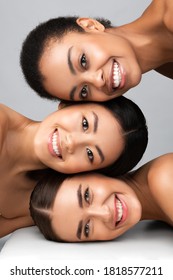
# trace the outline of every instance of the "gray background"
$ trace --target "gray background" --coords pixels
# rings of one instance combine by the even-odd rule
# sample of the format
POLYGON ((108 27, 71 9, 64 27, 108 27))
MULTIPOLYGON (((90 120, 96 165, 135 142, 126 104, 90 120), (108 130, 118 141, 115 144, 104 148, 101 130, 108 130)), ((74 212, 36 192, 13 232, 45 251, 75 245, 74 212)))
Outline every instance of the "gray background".
MULTIPOLYGON (((31 90, 24 80, 19 64, 19 56, 22 43, 29 31, 35 27, 39 23, 52 17, 67 15, 96 16, 106 17, 111 20, 114 25, 118 25, 126 23, 133 20, 139 16, 151 1, 147 0, 92 0, 85 1, 81 0, 0 0, 0 69, 0 83, 1 87, 0 98, 0 102, 5 104, 25 115, 36 120, 42 120, 48 114, 57 108, 57 104, 40 98, 31 90)), ((149 144, 145 154, 139 165, 141 165, 153 158, 165 153, 172 151, 173 135, 172 127, 173 117, 172 109, 173 99, 172 81, 152 71, 143 76, 142 82, 136 88, 132 89, 125 95, 137 103, 142 109, 146 116, 149 129, 149 144)), ((4 240, 0 239, 0 247, 4 240)))
MULTIPOLYGON (((102 16, 111 20, 114 25, 118 25, 126 23, 133 20, 139 16, 149 4, 151 0, 106 0, 108 1, 92 0, 85 1, 79 0, 14 0, 0 0, 0 32, 1 36, 0 53, 0 83, 1 87, 0 102, 4 103, 25 115, 36 120, 42 120, 48 114, 56 109, 57 104, 53 102, 41 99, 31 90, 24 80, 19 63, 19 56, 22 43, 29 31, 35 27, 39 23, 52 17, 63 15, 102 16)), ((159 155, 172 151, 173 135, 172 127, 173 117, 172 109, 173 99, 172 81, 152 71, 149 73, 145 74, 140 85, 135 88, 130 90, 125 96, 130 98, 138 104, 142 109, 147 119, 149 130, 149 144, 145 154, 138 166, 159 155)))

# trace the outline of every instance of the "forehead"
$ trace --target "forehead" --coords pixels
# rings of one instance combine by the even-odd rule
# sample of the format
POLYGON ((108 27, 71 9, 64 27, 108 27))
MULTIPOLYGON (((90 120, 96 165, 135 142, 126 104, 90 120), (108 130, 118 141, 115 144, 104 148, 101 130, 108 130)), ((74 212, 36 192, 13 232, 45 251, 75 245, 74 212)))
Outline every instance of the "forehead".
POLYGON ((75 176, 69 179, 67 179, 63 182, 58 191, 56 196, 52 212, 53 213, 52 224, 53 227, 56 233, 64 240, 70 241, 69 240, 69 238, 73 241, 77 240, 76 235, 77 229, 80 217, 79 212, 78 194, 78 189, 81 184, 85 184, 86 182, 91 180, 86 176, 82 176, 82 178, 79 174, 79 176, 75 176))
POLYGON ((72 43, 76 45, 76 46, 80 46, 81 41, 90 40, 91 37, 92 39, 92 33, 86 32, 68 31, 70 32, 65 33, 61 38, 57 38, 56 35, 53 37, 47 40, 46 44, 45 45, 46 48, 44 49, 51 50, 52 48, 56 48, 58 46, 64 46, 64 44, 72 43), (79 38, 82 40, 80 41, 79 42, 79 38))
MULTIPOLYGON (((101 182, 105 181, 110 179, 110 178, 103 175, 92 172, 91 173, 85 174, 81 174, 75 175, 66 179, 62 184, 59 189, 55 199, 55 202, 53 207, 53 211, 54 211, 54 209, 56 214, 61 212, 61 214, 67 214, 66 209, 69 205, 72 206, 72 205, 79 206, 77 193, 80 186, 87 186, 89 185, 93 187, 100 185, 101 182), (63 203, 66 202, 66 205, 63 203), (55 210, 60 209, 57 211, 55 210)), ((104 185, 103 183, 102 186, 104 185)))
POLYGON ((78 175, 71 178, 65 180, 60 187, 57 193, 52 211, 53 215, 52 221, 52 225, 55 231, 63 240, 72 241, 76 241, 77 239, 76 235, 79 221, 81 220, 81 209, 79 205, 78 196, 78 191, 80 186, 82 186, 83 190, 89 186, 93 189, 97 190, 99 194, 101 191, 108 190, 105 183, 101 186, 101 182, 105 182, 110 179, 106 177, 99 174, 91 173, 84 175, 78 175))
POLYGON ((81 112, 97 112, 95 113, 99 114, 99 118, 104 119, 102 120, 109 118, 110 122, 112 119, 114 122, 118 122, 115 117, 109 109, 108 109, 99 103, 91 102, 85 102, 83 103, 75 103, 68 105, 61 109, 57 112, 63 112, 67 111, 72 112, 81 112))

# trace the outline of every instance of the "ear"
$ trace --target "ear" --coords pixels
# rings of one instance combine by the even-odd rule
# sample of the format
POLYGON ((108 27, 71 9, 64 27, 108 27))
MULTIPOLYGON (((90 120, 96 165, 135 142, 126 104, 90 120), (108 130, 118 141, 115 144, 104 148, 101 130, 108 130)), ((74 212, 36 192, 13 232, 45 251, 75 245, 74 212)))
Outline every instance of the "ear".
POLYGON ((77 24, 84 29, 85 32, 100 31, 104 31, 105 29, 105 27, 98 21, 94 19, 90 18, 78 18, 76 21, 77 24))
POLYGON ((73 103, 69 101, 60 101, 58 105, 58 108, 56 109, 60 110, 71 105, 73 103))
POLYGON ((58 110, 62 109, 62 108, 66 107, 66 103, 61 101, 60 102, 58 105, 58 110))

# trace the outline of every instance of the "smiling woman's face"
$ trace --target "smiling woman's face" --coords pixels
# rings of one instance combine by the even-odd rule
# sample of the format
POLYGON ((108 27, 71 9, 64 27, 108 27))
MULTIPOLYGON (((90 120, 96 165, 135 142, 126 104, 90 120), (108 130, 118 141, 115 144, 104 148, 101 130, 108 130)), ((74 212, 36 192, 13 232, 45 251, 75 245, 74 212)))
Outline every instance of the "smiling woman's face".
POLYGON ((68 100, 73 100, 77 101, 81 100, 100 101, 108 100, 121 95, 125 92, 139 83, 141 78, 141 71, 133 49, 126 39, 113 33, 112 29, 105 30, 102 25, 97 24, 97 21, 92 20, 88 21, 84 20, 84 23, 81 19, 80 23, 83 25, 83 29, 88 24, 87 32, 84 33, 72 32, 67 33, 61 40, 53 39, 47 44, 39 64, 39 69, 44 78, 43 83, 46 90, 52 95, 61 99, 68 100))
POLYGON ((40 162, 46 166, 63 173, 75 173, 103 168, 110 165, 118 159, 124 148, 124 142, 120 125, 111 112, 99 104, 91 103, 86 104, 84 103, 70 106, 62 109, 48 116, 40 125, 35 137, 34 142, 35 152, 40 162))
POLYGON ((135 193, 125 182, 104 176, 100 174, 89 174, 87 175, 78 175, 64 181, 57 193, 52 212, 52 225, 55 232, 62 240, 72 242, 103 240, 110 240, 115 238, 122 234, 129 229, 139 221, 141 217, 141 205, 135 193))

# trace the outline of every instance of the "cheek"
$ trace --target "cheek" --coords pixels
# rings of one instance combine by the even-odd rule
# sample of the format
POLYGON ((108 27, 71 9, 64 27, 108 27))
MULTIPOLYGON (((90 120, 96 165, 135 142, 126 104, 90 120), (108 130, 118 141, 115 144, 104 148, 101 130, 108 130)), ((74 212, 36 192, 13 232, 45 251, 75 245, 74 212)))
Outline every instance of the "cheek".
POLYGON ((78 127, 80 125, 80 121, 79 117, 77 117, 75 113, 72 112, 74 111, 62 109, 61 108, 62 112, 59 116, 60 121, 59 122, 60 126, 61 126, 70 130, 74 131, 74 129, 78 127))
POLYGON ((105 49, 103 45, 102 48, 98 47, 93 48, 92 55, 91 53, 92 57, 92 61, 97 64, 97 67, 100 67, 98 66, 102 67, 106 62, 108 60, 110 55, 106 48, 105 49))
POLYGON ((67 173, 77 173, 85 171, 89 171, 91 170, 91 166, 88 162, 86 158, 85 151, 84 151, 78 150, 80 151, 75 152, 75 154, 68 157, 64 163, 60 168, 61 168, 60 172, 67 173))
POLYGON ((96 182, 94 188, 93 186, 94 202, 95 200, 98 205, 98 203, 102 205, 102 204, 106 202, 107 203, 109 203, 109 200, 113 199, 112 198, 112 194, 114 193, 114 189, 113 191, 111 183, 108 182, 104 183, 103 182, 98 180, 98 182, 96 182))
POLYGON ((114 231, 110 230, 105 224, 101 223, 95 223, 94 228, 94 233, 95 231, 93 238, 95 240, 101 241, 102 240, 111 240, 115 238, 115 234, 114 231))

